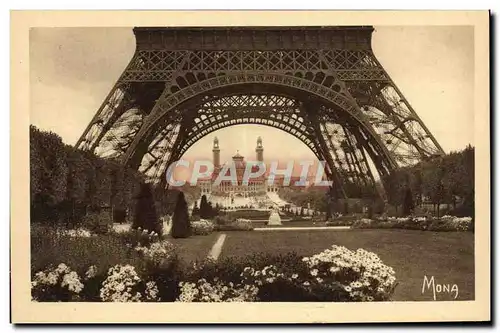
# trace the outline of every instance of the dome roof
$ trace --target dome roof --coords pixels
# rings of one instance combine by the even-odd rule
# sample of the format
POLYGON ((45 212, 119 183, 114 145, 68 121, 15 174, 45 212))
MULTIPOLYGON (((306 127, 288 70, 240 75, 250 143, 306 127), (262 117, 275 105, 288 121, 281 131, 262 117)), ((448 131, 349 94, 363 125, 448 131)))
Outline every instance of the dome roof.
POLYGON ((239 151, 235 152, 237 153, 231 158, 236 159, 243 159, 243 156, 239 154, 239 151))

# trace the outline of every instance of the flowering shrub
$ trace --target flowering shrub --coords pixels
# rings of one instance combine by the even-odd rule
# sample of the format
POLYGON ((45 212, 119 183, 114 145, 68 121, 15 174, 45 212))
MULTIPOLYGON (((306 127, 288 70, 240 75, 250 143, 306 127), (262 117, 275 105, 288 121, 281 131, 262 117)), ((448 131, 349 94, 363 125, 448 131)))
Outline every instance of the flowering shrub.
POLYGON ((338 219, 330 220, 326 221, 325 224, 327 226, 352 226, 356 220, 352 218, 348 219, 344 219, 340 218, 342 219, 338 219))
MULTIPOLYGON (((310 257, 303 258, 291 253, 284 255, 252 255, 247 257, 232 259, 226 258, 220 261, 208 261, 188 267, 184 266, 155 266, 154 269, 138 270, 132 265, 114 265, 105 274, 96 276, 97 270, 94 265, 88 269, 82 282, 76 273, 71 271, 63 264, 56 269, 37 273, 32 286, 34 300, 73 300, 115 302, 169 301, 190 302, 305 301, 382 301, 389 300, 396 285, 394 271, 383 263, 377 255, 362 249, 352 251, 340 246, 333 247, 310 257)), ((154 258, 163 256, 165 251, 151 251, 155 243, 150 248, 140 250, 154 258)))
POLYGON ((257 295, 260 300, 276 301, 285 299, 285 291, 294 296, 284 300, 320 301, 385 301, 390 299, 396 286, 396 279, 392 268, 383 264, 379 257, 373 253, 360 249, 354 252, 344 247, 335 246, 311 257, 302 258, 302 264, 294 264, 294 271, 286 267, 278 267, 274 265, 269 265, 260 270, 247 266, 241 274, 244 284, 255 285, 260 289, 257 295))
POLYGON ((311 257, 302 258, 310 270, 310 278, 302 283, 307 287, 313 288, 315 284, 322 288, 326 288, 338 293, 338 287, 340 287, 349 294, 349 298, 354 301, 388 301, 394 290, 396 281, 394 269, 384 264, 376 254, 363 249, 359 249, 354 252, 342 246, 335 245, 331 248, 324 251, 311 257))
POLYGON ((181 282, 180 285, 181 290, 177 301, 182 302, 250 302, 255 301, 258 290, 258 288, 252 285, 244 285, 240 284, 236 285, 232 282, 226 283, 216 280, 210 284, 206 279, 201 279, 193 283, 189 282, 181 282))
POLYGON ((104 234, 108 232, 112 227, 113 221, 108 211, 99 211, 97 212, 91 212, 84 216, 81 221, 85 229, 89 230, 95 234, 104 234))
POLYGON ((410 221, 410 217, 387 217, 387 220, 393 222, 406 222, 410 221))
POLYGON ((84 287, 77 273, 73 271, 65 264, 61 262, 55 270, 51 267, 43 271, 37 272, 31 282, 32 300, 37 301, 74 301, 79 299, 79 294, 84 287))
POLYGON ((150 281, 146 283, 145 295, 146 297, 144 298, 148 301, 158 301, 159 299, 159 292, 157 284, 153 281, 150 281))
POLYGON ((356 220, 352 225, 353 228, 368 228, 372 227, 375 221, 371 219, 363 218, 362 219, 356 220))
POLYGON ((219 215, 214 218, 214 221, 215 225, 226 225, 231 223, 234 222, 234 219, 228 216, 224 215, 219 215))
POLYGON ((214 228, 214 224, 210 221, 203 219, 201 219, 198 221, 191 222, 191 226, 193 234, 196 235, 207 235, 213 232, 214 228))
POLYGON ((153 266, 158 266, 170 260, 175 254, 175 248, 173 244, 167 241, 163 240, 158 242, 150 243, 149 246, 143 246, 139 245, 135 247, 135 251, 139 252, 149 263, 155 265, 153 266))
POLYGON ((443 231, 473 231, 473 219, 470 217, 462 217, 462 218, 451 216, 444 216, 439 219, 431 219, 423 216, 421 217, 389 217, 384 220, 377 220, 363 219, 355 221, 352 227, 360 229, 367 228, 407 229, 414 230, 443 231))
POLYGON ((436 231, 472 231, 474 228, 473 221, 473 217, 458 217, 446 215, 435 221, 429 226, 429 230, 436 231))
POLYGON ((109 269, 107 278, 104 281, 100 290, 100 297, 103 302, 130 302, 153 301, 158 301, 158 287, 154 281, 149 281, 144 284, 143 282, 136 272, 134 267, 130 265, 116 265, 109 269), (139 292, 143 291, 144 295, 139 292))
POLYGON ((262 286, 268 283, 270 284, 275 282, 279 279, 285 278, 285 275, 274 265, 268 265, 261 270, 257 270, 251 267, 245 267, 244 271, 241 274, 244 282, 248 284, 252 284, 254 283, 258 286, 262 286))
POLYGON ((57 231, 57 235, 59 236, 78 237, 83 237, 87 238, 93 236, 93 235, 89 230, 82 228, 79 228, 75 229, 61 229, 57 231))
POLYGON ((234 221, 223 225, 218 225, 214 228, 218 231, 250 231, 254 229, 253 224, 252 226, 252 221, 248 219, 239 218, 234 221))
POLYGON ((126 233, 130 232, 131 228, 131 224, 125 224, 117 223, 113 223, 112 231, 116 233, 126 233))
POLYGON ((117 265, 109 269, 107 278, 103 283, 100 293, 101 300, 105 302, 137 302, 141 300, 141 295, 137 289, 137 285, 141 280, 137 274, 134 267, 129 265, 121 266, 123 265, 117 265))
POLYGON ((124 232, 119 234, 122 238, 126 245, 130 248, 134 248, 138 246, 144 246, 148 247, 151 244, 160 241, 160 235, 153 231, 149 231, 145 229, 141 229, 140 227, 137 229, 130 229, 129 232, 124 232))

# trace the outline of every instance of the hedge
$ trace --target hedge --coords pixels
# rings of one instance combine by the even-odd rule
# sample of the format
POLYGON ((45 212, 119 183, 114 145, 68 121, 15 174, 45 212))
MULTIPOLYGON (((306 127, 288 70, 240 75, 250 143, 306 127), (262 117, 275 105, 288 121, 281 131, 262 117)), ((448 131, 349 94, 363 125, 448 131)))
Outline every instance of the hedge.
MULTIPOLYGON (((124 212, 130 217, 134 214, 135 197, 145 180, 139 172, 122 166, 118 161, 101 158, 92 153, 83 151, 63 143, 61 137, 52 132, 41 131, 34 126, 30 126, 30 186, 31 218, 32 222, 42 222, 74 224, 80 222, 87 213, 94 211, 98 211, 104 208, 110 211, 118 211, 118 214, 112 213, 118 220, 123 221, 124 212)), ((172 204, 177 198, 177 190, 167 191, 155 185, 154 192, 158 215, 168 214, 171 209, 172 204)))

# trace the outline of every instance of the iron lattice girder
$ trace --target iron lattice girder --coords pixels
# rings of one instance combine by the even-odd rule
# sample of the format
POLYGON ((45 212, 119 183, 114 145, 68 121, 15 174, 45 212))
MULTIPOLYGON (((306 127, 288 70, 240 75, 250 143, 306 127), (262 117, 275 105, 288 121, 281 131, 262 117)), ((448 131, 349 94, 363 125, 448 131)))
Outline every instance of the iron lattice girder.
MULTIPOLYGON (((258 74, 246 74, 224 75, 219 76, 193 84, 175 92, 162 97, 144 123, 139 133, 134 140, 125 156, 125 160, 129 161, 141 139, 149 134, 155 124, 163 119, 168 119, 173 120, 179 115, 175 111, 176 108, 180 108, 184 102, 202 96, 207 92, 219 89, 223 89, 234 86, 238 86, 243 90, 247 84, 256 84, 267 85, 270 95, 278 87, 285 88, 290 96, 299 93, 307 93, 312 98, 318 99, 323 103, 329 103, 335 105, 338 109, 348 113, 352 117, 372 135, 372 139, 376 141, 380 140, 369 123, 356 105, 353 99, 346 95, 341 85, 342 83, 337 81, 331 83, 331 87, 326 87, 315 82, 294 76, 275 74, 268 74, 260 73, 258 74)), ((381 147, 385 147, 380 142, 381 147)), ((391 158, 388 154, 386 157, 391 158)))
MULTIPOLYGON (((193 144, 203 137, 216 130, 229 126, 241 124, 258 124, 270 126, 283 130, 297 137, 312 150, 319 160, 328 160, 325 156, 330 149, 323 149, 320 141, 325 139, 318 137, 306 113, 300 110, 301 102, 281 96, 267 95, 232 95, 205 100, 201 106, 179 111, 192 121, 181 131, 186 134, 183 139, 179 140, 179 149, 169 155, 164 153, 145 155, 142 160, 140 170, 154 178, 165 173, 166 166, 176 160, 193 144), (247 105, 251 105, 254 109, 250 113, 247 105), (163 159, 157 158, 150 158, 150 156, 163 156, 163 159), (277 107, 281 107, 280 112, 275 112, 277 107), (224 108, 229 108, 232 112, 227 112, 224 108)), ((364 168, 363 161, 358 157, 363 155, 360 145, 353 146, 351 141, 348 152, 342 144, 348 140, 356 140, 347 137, 347 130, 339 125, 345 135, 338 137, 338 147, 342 147, 342 154, 348 157, 341 160, 338 153, 332 156, 336 161, 335 166, 326 164, 330 178, 334 177, 333 172, 343 176, 336 180, 338 189, 342 188, 344 179, 352 183, 360 183, 371 187, 374 183, 373 176, 368 168, 364 168), (358 166, 352 164, 358 162, 358 166)), ((346 120, 337 115, 337 119, 347 126, 346 120)), ((158 140, 153 140, 150 149, 155 149, 154 143, 158 140)), ((163 136, 163 130, 160 130, 159 137, 163 136)))
POLYGON ((171 51, 149 50, 137 51, 130 65, 120 80, 124 82, 166 81, 171 80, 174 72, 181 76, 189 75, 199 76, 206 73, 257 72, 255 71, 267 72, 271 71, 297 73, 312 73, 325 72, 334 67, 337 76, 344 81, 355 80, 376 80, 387 81, 388 77, 383 69, 379 67, 373 59, 373 54, 371 50, 303 50, 281 51, 171 51))
POLYGON ((399 91, 393 82, 363 82, 359 83, 349 82, 345 86, 357 100, 361 108, 362 112, 366 115, 376 131, 382 139, 396 159, 402 166, 410 165, 424 158, 430 158, 442 154, 443 150, 404 97, 399 91))
MULTIPOLYGON (((77 147, 109 156, 121 156, 124 163, 138 168, 144 156, 149 156, 154 162, 146 167, 161 175, 158 163, 168 163, 174 157, 185 151, 176 146, 193 142, 193 127, 189 125, 192 120, 180 110, 192 109, 203 98, 219 102, 205 105, 204 112, 232 113, 237 111, 243 117, 253 112, 265 112, 267 106, 259 105, 257 100, 249 99, 237 106, 230 106, 237 101, 223 95, 255 96, 261 94, 272 96, 286 96, 293 100, 320 105, 324 123, 343 124, 344 140, 352 147, 363 146, 344 156, 343 163, 331 154, 334 164, 345 164, 350 171, 345 173, 363 182, 372 178, 365 162, 367 155, 372 159, 380 174, 386 174, 399 165, 403 165, 444 153, 441 148, 379 63, 371 49, 372 27, 275 27, 213 28, 135 28, 137 47, 133 58, 78 142, 77 147), (161 126, 169 130, 158 131, 161 126)), ((319 154, 325 134, 316 132, 311 138, 319 154)), ((286 105, 276 105, 265 121, 274 121, 270 115, 274 113, 286 112, 286 105)), ((277 125, 300 132, 285 120, 277 125)), ((225 126, 233 123, 211 123, 212 127, 225 126)))

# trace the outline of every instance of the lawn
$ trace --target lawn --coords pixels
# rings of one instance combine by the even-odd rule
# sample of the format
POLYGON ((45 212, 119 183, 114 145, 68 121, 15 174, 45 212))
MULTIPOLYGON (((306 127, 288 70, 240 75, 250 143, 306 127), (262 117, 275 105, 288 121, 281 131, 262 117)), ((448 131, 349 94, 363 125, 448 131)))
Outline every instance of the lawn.
MULTIPOLYGON (((362 248, 376 253, 387 264, 394 268, 399 284, 396 289, 394 299, 398 301, 429 301, 433 299, 432 290, 422 293, 424 274, 428 277, 434 276, 436 283, 458 285, 458 295, 457 300, 474 300, 474 234, 469 232, 438 232, 402 230, 300 230, 302 231, 232 232, 225 232, 227 236, 225 243, 222 249, 221 257, 228 256, 242 256, 255 252, 283 253, 292 251, 305 256, 320 252, 334 244, 344 246, 352 250, 362 248)), ((452 296, 447 293, 436 293, 436 300, 453 300, 452 296)))
POLYGON ((205 259, 218 237, 218 233, 213 233, 209 235, 194 235, 188 238, 183 238, 175 239, 168 236, 168 240, 176 246, 179 256, 184 262, 188 262, 205 259))
MULTIPOLYGON (((344 246, 352 250, 363 248, 380 256, 384 263, 394 268, 398 283, 393 300, 402 301, 429 301, 434 298, 431 289, 422 294, 423 276, 434 277, 436 283, 458 285, 458 300, 474 300, 474 234, 470 232, 433 232, 429 231, 364 229, 346 230, 240 231, 216 232, 206 236, 195 236, 185 239, 176 239, 168 238, 177 248, 182 261, 187 262, 205 259, 221 233, 226 235, 220 257, 238 257, 257 252, 280 253, 295 252, 303 256, 308 256, 322 251, 334 244, 344 246)), ((137 256, 129 256, 129 251, 120 236, 110 234, 97 237, 81 238, 57 237, 53 234, 33 228, 31 238, 31 265, 34 272, 45 268, 49 263, 56 264, 64 262, 81 274, 91 265, 97 265, 98 271, 103 271, 116 264, 131 264, 137 267, 142 266, 142 259, 137 256)), ((447 293, 437 293, 436 300, 452 300, 452 296, 447 293)))

